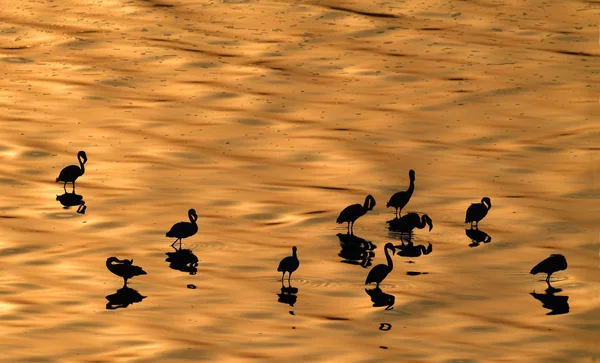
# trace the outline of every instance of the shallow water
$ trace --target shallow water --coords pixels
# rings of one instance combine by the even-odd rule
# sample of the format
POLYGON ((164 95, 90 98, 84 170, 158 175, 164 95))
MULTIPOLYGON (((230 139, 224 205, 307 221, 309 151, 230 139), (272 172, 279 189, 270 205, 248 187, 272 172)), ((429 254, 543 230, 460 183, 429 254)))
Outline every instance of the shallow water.
POLYGON ((0 160, 0 264, 0 360, 30 362, 170 361, 439 362, 600 362, 600 288, 599 173, 598 26, 594 1, 337 2, 333 1, 197 1, 147 0, 52 1, 8 0, 0 12, 0 160), (394 296, 394 308, 374 307, 363 283, 371 266, 385 262, 383 247, 387 241, 401 244, 385 225, 394 212, 384 206, 394 192, 407 189, 410 168, 416 171, 415 192, 405 211, 426 212, 434 221, 433 231, 417 230, 413 243, 433 246, 433 253, 415 258, 394 256, 395 268, 381 286, 382 293, 394 296), (355 223, 354 234, 376 246, 364 262, 345 259, 338 236, 347 228, 334 223, 339 212, 349 204, 362 203, 367 193, 375 196, 377 207, 355 223), (165 235, 173 223, 186 220, 189 207, 198 211, 199 232, 182 244, 198 258, 197 272, 172 269, 165 253, 174 251, 165 235), (570 266, 551 278, 559 296, 568 296, 569 312, 554 315, 529 293, 544 294, 544 275, 530 276, 528 270, 551 253, 564 253, 570 266), (124 308, 106 309, 107 297, 117 292, 123 282, 104 267, 109 256, 132 259, 149 274, 133 278, 128 286, 146 297, 124 308), (86 173, 75 183, 86 213, 77 213, 78 199, 66 210, 56 198, 64 192, 54 180, 63 167, 75 163, 78 150, 87 152, 86 173), (465 234, 464 210, 487 195, 494 205, 480 227, 492 240, 475 246, 465 234), (281 293, 277 263, 297 245, 301 268, 291 276, 296 298, 281 293))

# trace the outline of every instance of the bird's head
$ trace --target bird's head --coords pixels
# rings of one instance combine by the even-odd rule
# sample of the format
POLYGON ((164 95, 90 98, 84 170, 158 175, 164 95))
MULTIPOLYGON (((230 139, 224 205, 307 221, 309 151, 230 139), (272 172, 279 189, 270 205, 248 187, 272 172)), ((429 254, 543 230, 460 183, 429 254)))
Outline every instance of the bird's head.
POLYGON ((373 196, 372 195, 368 195, 365 200, 365 206, 368 210, 372 210, 375 207, 376 203, 376 202, 373 196))
POLYGON ((415 179, 415 171, 411 169, 409 172, 409 179, 412 181, 416 180, 415 179))
POLYGON ((492 206, 491 201, 489 197, 484 197, 483 199, 482 197, 481 203, 487 205, 488 209, 491 209, 492 206))
POLYGON ((425 213, 422 217, 422 218, 429 227, 429 231, 431 231, 433 227, 433 223, 430 217, 426 214, 425 213))
POLYGON ((189 209, 188 214, 189 217, 195 221, 199 218, 198 217, 196 213, 195 209, 191 208, 193 209, 189 209))
POLYGON ((87 160, 87 156, 84 150, 78 152, 78 159, 82 159, 84 164, 87 160))
POLYGON ((386 249, 390 249, 392 253, 392 255, 395 255, 395 248, 393 244, 389 242, 383 247, 386 249))

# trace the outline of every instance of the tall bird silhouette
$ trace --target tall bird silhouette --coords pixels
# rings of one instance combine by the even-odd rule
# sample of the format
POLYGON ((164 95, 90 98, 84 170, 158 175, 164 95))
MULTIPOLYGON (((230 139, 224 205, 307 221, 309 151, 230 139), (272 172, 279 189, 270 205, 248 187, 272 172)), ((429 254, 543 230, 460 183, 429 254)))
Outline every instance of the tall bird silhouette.
POLYGON ((387 203, 386 207, 394 207, 396 210, 396 218, 399 218, 401 214, 402 208, 404 208, 410 200, 414 190, 415 172, 412 168, 409 172, 409 176, 410 182, 409 188, 405 191, 401 191, 394 194, 387 203))
POLYGON ((482 220, 487 214, 489 210, 492 206, 490 198, 485 197, 481 199, 481 203, 472 203, 468 208, 466 212, 465 223, 471 223, 471 228, 473 228, 473 222, 475 222, 475 228, 478 228, 478 222, 482 220))
POLYGON ((339 225, 340 224, 348 222, 348 233, 353 233, 353 224, 357 219, 365 214, 369 211, 373 209, 376 204, 375 198, 371 195, 368 195, 365 199, 364 205, 356 204, 351 205, 347 207, 341 212, 336 221, 339 225))
POLYGON ((285 272, 289 272, 288 281, 289 285, 292 273, 298 269, 299 265, 299 261, 297 257, 297 247, 293 245, 292 250, 292 256, 288 256, 282 259, 279 264, 277 271, 282 273, 282 278, 281 282, 283 287, 283 281, 285 272))
POLYGON ((409 233, 415 228, 423 229, 428 224, 430 232, 433 227, 432 219, 426 214, 419 216, 419 214, 412 212, 410 212, 401 217, 401 218, 388 221, 389 227, 390 230, 398 232, 409 233))
POLYGON ((71 181, 73 188, 73 192, 75 188, 75 182, 78 177, 84 174, 85 170, 84 164, 87 162, 87 156, 85 151, 79 151, 77 156, 80 166, 74 165, 70 165, 62 169, 57 179, 56 177, 56 182, 62 182, 64 183, 63 187, 66 193, 66 183, 71 181))
POLYGON ((180 243, 180 247, 181 249, 181 239, 189 237, 197 233, 198 227, 196 222, 198 218, 195 209, 189 209, 188 216, 191 222, 180 222, 173 225, 170 230, 166 233, 166 237, 177 238, 173 243, 172 248, 178 240, 180 243))
POLYGON ((551 254, 550 256, 536 265, 530 272, 530 274, 546 273, 547 275, 546 281, 549 288, 553 288, 550 284, 550 276, 555 272, 567 269, 567 262, 565 257, 561 254, 551 254))
POLYGON ((129 260, 125 259, 120 261, 117 257, 109 257, 106 261, 106 266, 110 272, 124 279, 124 288, 127 284, 127 280, 135 276, 143 275, 147 274, 141 267, 133 265, 133 260, 129 260), (116 264, 112 263, 116 261, 116 264))
POLYGON ((379 285, 387 276, 391 272, 393 268, 393 262, 391 257, 389 254, 388 250, 391 249, 393 254, 395 254, 395 249, 392 243, 387 243, 384 247, 386 259, 387 259, 387 264, 380 264, 372 268, 369 273, 366 279, 365 284, 369 284, 373 282, 377 283, 376 287, 379 287, 379 285))

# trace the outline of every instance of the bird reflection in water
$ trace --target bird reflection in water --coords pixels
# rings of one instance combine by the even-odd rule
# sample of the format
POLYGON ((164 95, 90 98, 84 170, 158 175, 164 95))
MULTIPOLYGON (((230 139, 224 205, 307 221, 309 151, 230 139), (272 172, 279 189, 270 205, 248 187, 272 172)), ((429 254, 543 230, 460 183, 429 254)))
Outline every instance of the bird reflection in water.
POLYGON ((175 252, 166 252, 167 258, 165 261, 170 263, 169 267, 172 269, 184 272, 188 272, 191 276, 197 274, 198 258, 192 251, 188 249, 176 248, 172 246, 175 252))
POLYGON ((465 232, 466 236, 470 238, 472 242, 469 245, 469 247, 476 247, 480 245, 480 243, 490 243, 492 239, 491 238, 487 233, 481 230, 477 229, 465 229, 465 232))
POLYGON ((340 262, 350 264, 359 265, 365 268, 370 267, 375 254, 373 251, 377 246, 371 242, 352 234, 345 234, 339 233, 337 236, 340 242, 341 250, 338 256, 344 259, 340 262))
POLYGON ((78 206, 77 213, 81 214, 85 214, 86 208, 85 202, 82 195, 79 195, 74 192, 69 193, 65 192, 64 194, 56 196, 56 200, 60 202, 64 209, 68 209, 71 207, 78 206))
POLYGON ((114 274, 123 278, 124 282, 123 287, 117 290, 115 294, 109 295, 105 297, 109 301, 106 305, 106 309, 112 309, 125 308, 134 303, 140 302, 146 297, 141 295, 137 290, 127 287, 127 280, 135 276, 143 275, 147 274, 141 267, 133 265, 133 260, 120 260, 116 257, 109 257, 106 261, 106 266, 108 270, 114 274))
POLYGON ((545 294, 536 293, 535 291, 529 294, 541 302, 542 302, 544 308, 551 310, 551 311, 545 315, 556 315, 565 314, 569 312, 570 308, 568 302, 568 296, 558 296, 554 294, 562 291, 562 289, 550 287, 545 290, 545 294))
POLYGON ((412 241, 409 241, 405 244, 403 240, 401 245, 394 246, 394 248, 398 250, 397 255, 405 257, 418 257, 422 255, 429 255, 432 251, 432 245, 430 242, 426 248, 423 244, 418 245, 414 245, 412 241))
POLYGON ((383 292, 379 286, 375 287, 377 288, 371 289, 365 289, 365 291, 370 297, 373 303, 373 307, 381 307, 386 306, 385 310, 392 310, 395 303, 395 296, 387 293, 383 292))
POLYGON ((297 301, 297 298, 298 288, 292 287, 293 286, 289 286, 287 287, 283 286, 282 285, 280 294, 277 294, 279 298, 278 302, 285 304, 289 304, 292 308, 297 301))

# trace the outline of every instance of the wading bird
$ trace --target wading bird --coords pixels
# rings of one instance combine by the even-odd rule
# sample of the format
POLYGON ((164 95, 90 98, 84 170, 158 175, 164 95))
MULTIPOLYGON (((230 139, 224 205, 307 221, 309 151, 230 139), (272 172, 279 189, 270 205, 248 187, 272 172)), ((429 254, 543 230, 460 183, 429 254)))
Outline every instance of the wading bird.
POLYGON ((489 210, 492 206, 490 198, 485 197, 481 199, 481 203, 472 203, 468 208, 466 212, 465 223, 471 223, 471 228, 473 228, 473 222, 475 222, 475 228, 478 228, 478 222, 482 220, 487 214, 489 210))
POLYGON ((299 261, 297 257, 297 247, 293 245, 292 250, 292 256, 288 256, 282 259, 279 264, 277 271, 282 273, 282 278, 281 282, 283 287, 283 281, 285 273, 287 272, 289 273, 288 280, 288 284, 290 284, 291 275, 298 269, 299 265, 299 261))
POLYGON ((377 283, 376 287, 379 287, 379 285, 387 276, 391 272, 393 268, 393 262, 391 257, 389 254, 388 250, 392 250, 392 254, 395 254, 395 249, 392 243, 387 243, 384 247, 385 255, 387 260, 387 264, 381 264, 377 265, 371 269, 366 279, 365 284, 369 284, 373 282, 377 283))
POLYGON ((106 266, 110 272, 124 279, 124 288, 127 284, 127 280, 135 276, 143 275, 147 274, 141 267, 133 265, 133 260, 120 260, 116 257, 109 257, 106 261, 106 266), (113 264, 114 261, 117 264, 113 264))
POLYGON ((550 290, 553 288, 550 284, 550 276, 555 272, 567 269, 567 262, 565 257, 561 254, 551 254, 550 256, 536 265, 530 272, 530 274, 546 273, 547 275, 546 281, 550 290))
POLYGON ((386 207, 394 207, 396 210, 396 218, 399 218, 401 214, 402 208, 404 208, 410 200, 414 190, 415 172, 412 168, 409 172, 409 176, 410 182, 409 188, 405 191, 401 191, 394 194, 387 203, 386 207))
POLYGON ((430 232, 433 227, 432 219, 426 214, 421 215, 420 217, 417 213, 411 212, 406 214, 401 218, 388 221, 389 229, 396 232, 409 233, 415 228, 423 229, 428 224, 430 232))
POLYGON ((55 182, 62 182, 64 183, 63 187, 66 193, 66 183, 71 181, 73 192, 75 188, 75 182, 78 177, 84 174, 85 170, 84 165, 87 161, 87 157, 85 151, 79 151, 77 156, 80 166, 74 165, 70 165, 62 169, 59 175, 55 182))
POLYGON ((353 233, 353 224, 357 219, 365 214, 369 211, 373 209, 376 204, 375 200, 372 195, 368 195, 365 200, 364 205, 356 204, 351 205, 347 207, 341 212, 336 221, 339 225, 346 222, 348 223, 348 233, 353 233))
POLYGON ((195 209, 189 209, 188 216, 191 222, 180 222, 173 225, 170 230, 166 233, 166 237, 177 238, 173 243, 172 248, 178 240, 180 243, 180 247, 181 249, 181 239, 189 237, 197 233, 198 227, 196 222, 198 218, 195 209))

